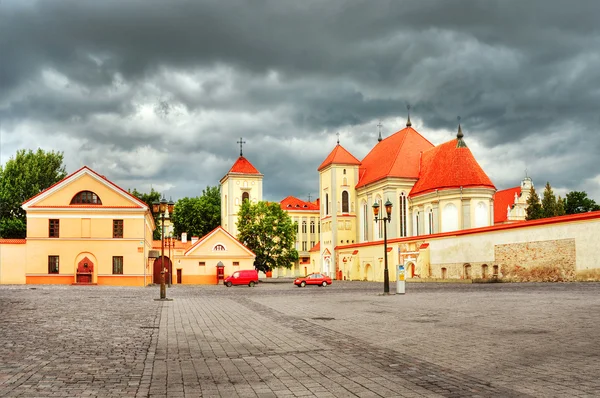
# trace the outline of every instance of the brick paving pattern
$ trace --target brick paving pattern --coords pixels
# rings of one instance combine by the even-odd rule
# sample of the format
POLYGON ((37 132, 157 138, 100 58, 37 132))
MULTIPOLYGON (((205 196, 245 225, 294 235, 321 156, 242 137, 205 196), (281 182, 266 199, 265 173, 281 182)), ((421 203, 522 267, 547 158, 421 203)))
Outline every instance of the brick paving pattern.
POLYGON ((0 286, 0 397, 408 397, 600 397, 600 300, 598 283, 524 284, 407 284, 407 295, 383 296, 381 283, 335 282, 333 286, 297 288, 290 283, 269 283, 255 287, 173 286, 166 293, 173 301, 155 301, 159 287, 138 288, 93 286, 0 286))

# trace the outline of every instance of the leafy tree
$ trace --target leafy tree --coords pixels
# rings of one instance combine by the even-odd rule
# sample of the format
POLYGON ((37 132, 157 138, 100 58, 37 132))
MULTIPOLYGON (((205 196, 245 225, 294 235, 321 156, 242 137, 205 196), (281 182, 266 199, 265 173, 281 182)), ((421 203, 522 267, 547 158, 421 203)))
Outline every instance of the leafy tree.
POLYGON ((172 218, 175 234, 179 236, 182 232, 186 232, 192 236, 202 237, 220 225, 221 218, 220 191, 220 187, 216 186, 208 186, 203 191, 201 196, 193 198, 184 198, 177 201, 172 218))
POLYGON ((254 264, 257 270, 267 272, 277 267, 291 268, 298 257, 298 253, 294 247, 297 231, 297 227, 288 214, 282 210, 278 203, 259 202, 253 205, 248 201, 244 201, 239 211, 237 224, 239 240, 257 255, 254 264))
MULTIPOLYGON (((152 188, 151 189, 150 193, 140 193, 135 188, 131 193, 132 195, 146 203, 149 207, 149 208, 152 213, 152 204, 156 201, 160 201, 161 197, 160 193, 152 188)), ((153 232, 153 240, 161 240, 161 229, 157 227, 153 232)), ((159 218, 159 214, 153 214, 155 225, 160 226, 159 218)))
POLYGON ((566 194, 565 202, 565 208, 566 214, 573 214, 582 213, 590 211, 600 210, 600 207, 594 200, 587 197, 587 193, 583 191, 572 191, 566 194))
POLYGON ((62 152, 46 151, 39 149, 35 151, 22 149, 17 151, 16 156, 9 159, 3 168, 0 164, 0 237, 7 238, 26 238, 26 212, 21 208, 22 203, 64 178, 66 174, 62 152))
POLYGON ((547 182, 543 195, 542 202, 542 210, 543 218, 547 218, 556 216, 556 209, 557 205, 556 198, 549 182, 547 182))
POLYGON ((536 192, 533 185, 530 190, 530 194, 528 200, 527 198, 526 220, 533 220, 543 218, 543 211, 538 194, 536 192))
POLYGON ((558 196, 557 201, 556 212, 556 216, 561 216, 566 214, 565 209, 565 200, 558 196))

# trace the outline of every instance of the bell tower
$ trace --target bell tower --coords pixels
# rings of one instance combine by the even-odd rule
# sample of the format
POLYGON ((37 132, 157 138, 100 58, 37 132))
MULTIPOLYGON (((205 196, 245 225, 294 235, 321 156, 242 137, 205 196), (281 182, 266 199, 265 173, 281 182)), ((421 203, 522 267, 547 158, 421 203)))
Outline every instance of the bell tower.
POLYGON ((262 201, 263 184, 263 176, 243 155, 243 145, 246 142, 241 139, 236 143, 240 144, 240 155, 226 175, 220 180, 221 190, 221 226, 232 235, 237 238, 237 225, 238 212, 243 201, 248 200, 253 204, 262 201))

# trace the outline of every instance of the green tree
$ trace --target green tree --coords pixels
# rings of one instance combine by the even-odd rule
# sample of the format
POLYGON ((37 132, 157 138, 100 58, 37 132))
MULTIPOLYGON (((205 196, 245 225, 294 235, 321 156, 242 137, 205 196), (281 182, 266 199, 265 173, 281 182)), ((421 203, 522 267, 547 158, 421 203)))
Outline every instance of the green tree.
POLYGON ((556 212, 556 216, 561 216, 566 214, 565 207, 565 200, 558 196, 557 201, 556 212))
MULTIPOLYGON (((141 193, 134 188, 132 192, 130 192, 132 195, 141 200, 149 206, 150 212, 152 212, 152 204, 156 201, 160 201, 161 197, 160 193, 152 188, 149 193, 141 193)), ((159 228, 160 222, 158 221, 159 215, 157 214, 153 214, 154 220, 157 227, 153 232, 153 240, 161 240, 161 229, 159 228)))
POLYGON ((527 198, 526 220, 533 220, 543 218, 543 211, 538 194, 536 192, 533 185, 530 190, 530 194, 528 200, 527 198))
POLYGON ((587 197, 587 193, 583 191, 572 191, 566 194, 565 202, 565 208, 566 214, 573 214, 582 213, 590 211, 600 210, 600 207, 594 200, 587 197))
POLYGON ((239 211, 237 224, 239 240, 257 255, 254 264, 257 270, 267 272, 277 267, 291 268, 298 257, 298 253, 294 247, 297 231, 297 226, 286 212, 282 210, 278 203, 259 202, 253 205, 248 201, 244 201, 239 211))
POLYGON ((7 238, 26 238, 26 212, 21 208, 22 203, 64 178, 66 173, 63 163, 63 152, 47 151, 40 149, 34 152, 33 150, 17 150, 16 156, 9 159, 4 166, 0 166, 0 237, 7 238))
POLYGON ((542 202, 542 210, 543 218, 547 218, 556 216, 556 206, 557 208, 556 198, 549 182, 547 182, 543 195, 542 202))
POLYGON ((202 237, 220 225, 221 218, 220 191, 220 187, 216 186, 208 186, 203 191, 201 196, 192 198, 186 197, 177 201, 172 218, 174 226, 174 232, 178 237, 182 232, 186 232, 191 236, 195 236, 202 237))

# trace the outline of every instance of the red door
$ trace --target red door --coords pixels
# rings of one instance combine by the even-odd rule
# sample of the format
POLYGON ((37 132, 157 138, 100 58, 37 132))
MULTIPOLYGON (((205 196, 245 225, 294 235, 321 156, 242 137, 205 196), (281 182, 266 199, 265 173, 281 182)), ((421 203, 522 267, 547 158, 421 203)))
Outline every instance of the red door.
POLYGON ((170 274, 169 271, 171 268, 171 261, 166 257, 159 257, 154 261, 153 278, 153 283, 157 284, 161 284, 161 272, 163 265, 163 260, 166 268, 165 277, 165 283, 169 283, 169 278, 170 274))

